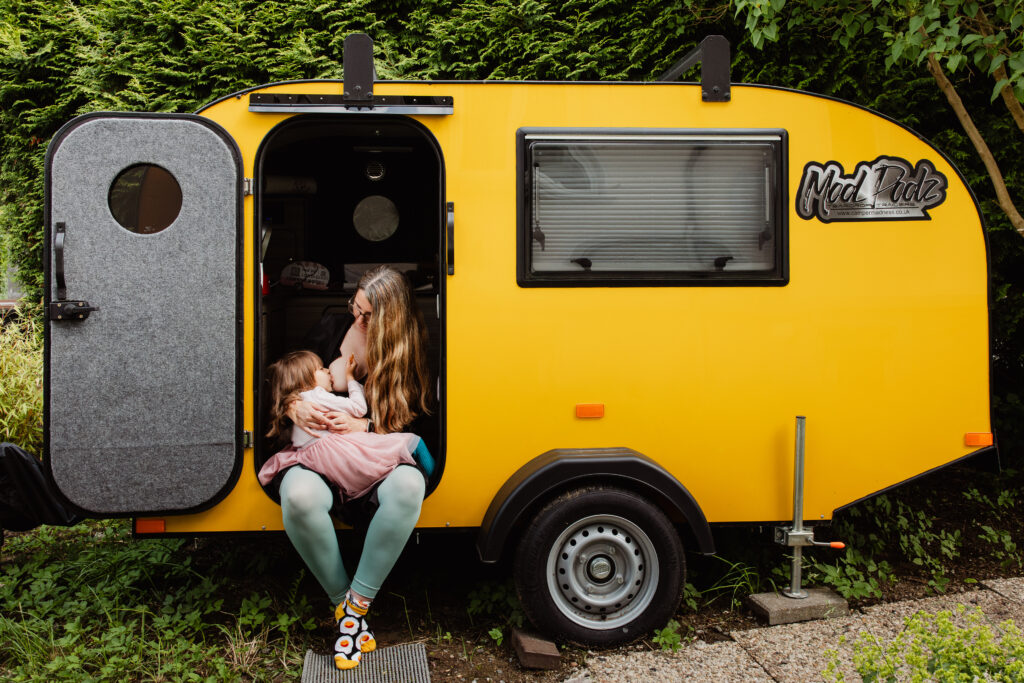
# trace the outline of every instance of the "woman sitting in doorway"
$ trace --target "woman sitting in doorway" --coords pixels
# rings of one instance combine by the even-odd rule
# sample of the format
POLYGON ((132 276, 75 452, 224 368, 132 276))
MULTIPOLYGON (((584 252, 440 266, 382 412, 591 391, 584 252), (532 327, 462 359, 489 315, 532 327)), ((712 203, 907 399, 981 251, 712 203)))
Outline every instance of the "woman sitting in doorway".
MULTIPOLYGON (((423 472, 412 465, 399 465, 369 494, 355 503, 376 502, 377 507, 367 528, 363 552, 351 580, 344 567, 330 511, 336 501, 334 492, 322 475, 302 467, 290 467, 279 478, 284 528, 290 540, 333 603, 339 631, 336 635, 334 660, 340 670, 356 667, 362 654, 377 647, 365 618, 370 605, 397 560, 418 520, 426 484, 423 472)), ((292 403, 287 417, 311 434, 326 428, 340 433, 370 431, 388 434, 402 431, 418 416, 429 412, 429 375, 426 358, 427 332, 406 277, 390 266, 381 266, 365 272, 349 305, 352 316, 331 369, 337 391, 346 376, 344 365, 349 354, 355 355, 355 378, 365 378, 365 393, 369 411, 367 417, 359 418, 302 400, 292 403)))

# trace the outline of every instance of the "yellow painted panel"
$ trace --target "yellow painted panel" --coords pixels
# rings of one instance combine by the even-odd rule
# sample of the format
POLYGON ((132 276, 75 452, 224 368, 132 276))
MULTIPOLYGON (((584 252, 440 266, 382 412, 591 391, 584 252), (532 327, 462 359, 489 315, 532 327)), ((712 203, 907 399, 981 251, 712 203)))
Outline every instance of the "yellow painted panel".
MULTIPOLYGON (((827 520, 836 508, 967 454, 964 433, 989 431, 987 264, 980 218, 968 190, 938 152, 908 131, 865 110, 823 98, 768 88, 734 86, 730 103, 702 103, 696 86, 653 84, 379 83, 376 93, 453 95, 455 114, 416 118, 434 134, 444 154, 447 199, 456 204, 456 275, 447 278, 447 447, 444 480, 424 505, 420 526, 477 527, 497 490, 523 463, 552 448, 629 447, 655 459, 689 489, 711 522, 783 520, 791 515, 795 415, 807 416, 806 518, 827 520), (529 127, 784 129, 788 134, 789 284, 778 287, 519 288, 516 281, 516 130, 529 127), (805 163, 837 161, 847 172, 882 155, 929 161, 950 181, 945 202, 929 211, 932 220, 825 223, 796 216, 795 197, 805 163), (585 420, 574 415, 578 403, 604 403, 605 417, 585 420)), ((280 511, 257 484, 249 450, 240 484, 222 503, 206 513, 168 519, 168 532, 280 529, 280 511)), ((225 100, 202 112, 229 130, 240 146, 249 177, 260 142, 286 115, 248 113, 248 96, 225 100)), ((245 422, 254 430, 251 367, 254 337, 252 200, 246 199, 245 422)), ((306 83, 266 87, 266 91, 339 93, 338 83, 306 83)))

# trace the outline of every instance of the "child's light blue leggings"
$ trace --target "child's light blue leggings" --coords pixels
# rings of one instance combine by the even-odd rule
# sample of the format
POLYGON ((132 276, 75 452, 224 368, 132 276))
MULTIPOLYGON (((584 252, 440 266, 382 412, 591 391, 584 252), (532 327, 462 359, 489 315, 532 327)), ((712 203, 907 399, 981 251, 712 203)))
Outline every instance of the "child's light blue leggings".
POLYGON ((320 475, 301 467, 292 467, 285 473, 280 486, 283 520, 286 533, 300 555, 335 605, 341 602, 350 586, 356 593, 367 598, 374 598, 397 560, 417 522, 425 491, 424 477, 415 467, 403 465, 395 468, 377 488, 379 507, 369 524, 363 549, 354 578, 350 581, 343 564, 333 522, 329 512, 333 502, 332 491, 320 475))

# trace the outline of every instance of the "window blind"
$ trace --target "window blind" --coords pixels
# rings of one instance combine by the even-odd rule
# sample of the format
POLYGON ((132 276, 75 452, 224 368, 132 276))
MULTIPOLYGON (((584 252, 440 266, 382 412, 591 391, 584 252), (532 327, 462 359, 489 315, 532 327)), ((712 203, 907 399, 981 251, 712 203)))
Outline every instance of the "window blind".
POLYGON ((765 272, 776 268, 775 229, 771 201, 776 150, 770 141, 682 139, 650 140, 528 140, 531 171, 530 204, 531 272, 573 273, 630 272, 765 272))

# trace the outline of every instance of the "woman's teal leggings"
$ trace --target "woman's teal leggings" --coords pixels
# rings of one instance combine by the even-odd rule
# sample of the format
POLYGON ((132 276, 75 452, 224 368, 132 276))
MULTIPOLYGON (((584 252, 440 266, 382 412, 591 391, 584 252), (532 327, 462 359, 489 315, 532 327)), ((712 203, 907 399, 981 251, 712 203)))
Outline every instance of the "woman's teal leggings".
POLYGON ((424 477, 414 466, 402 465, 395 468, 377 488, 379 507, 369 524, 363 550, 354 577, 351 581, 344 567, 334 526, 329 512, 333 502, 332 491, 319 474, 300 467, 292 467, 285 474, 280 486, 280 491, 285 531, 298 552, 335 605, 340 603, 350 587, 362 597, 374 598, 397 560, 418 520, 425 489, 424 477))

